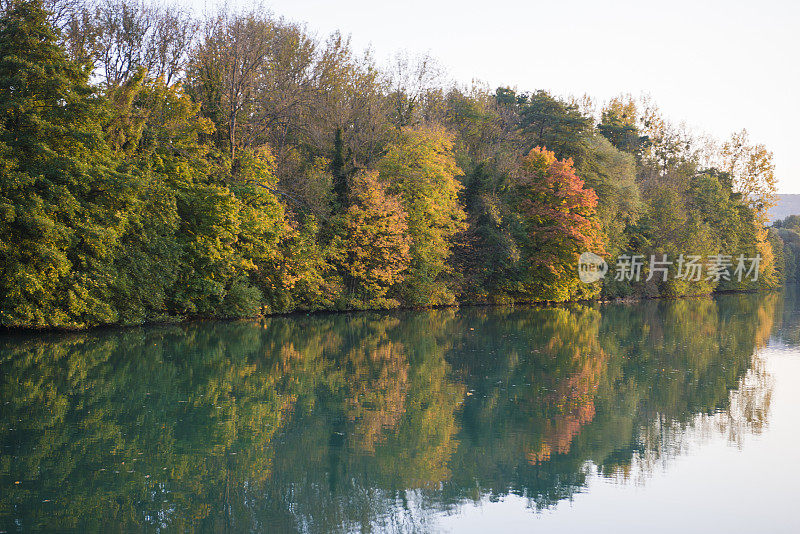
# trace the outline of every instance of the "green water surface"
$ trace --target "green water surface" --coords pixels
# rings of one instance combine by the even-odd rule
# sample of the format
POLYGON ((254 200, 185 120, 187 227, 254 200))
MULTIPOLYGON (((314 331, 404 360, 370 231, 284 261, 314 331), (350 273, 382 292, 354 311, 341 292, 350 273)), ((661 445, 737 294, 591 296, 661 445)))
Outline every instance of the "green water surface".
POLYGON ((279 317, 260 322, 212 322, 96 331, 83 334, 0 334, 0 531, 148 532, 152 531, 251 532, 630 531, 800 531, 796 505, 800 477, 795 440, 800 436, 800 306, 791 294, 766 293, 664 301, 555 308, 483 308, 279 317))

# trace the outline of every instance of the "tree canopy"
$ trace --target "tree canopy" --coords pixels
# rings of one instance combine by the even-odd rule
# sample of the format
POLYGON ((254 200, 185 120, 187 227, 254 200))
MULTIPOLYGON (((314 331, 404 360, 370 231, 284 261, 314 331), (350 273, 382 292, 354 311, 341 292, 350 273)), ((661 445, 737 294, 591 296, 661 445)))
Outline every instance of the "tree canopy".
POLYGON ((482 302, 557 301, 602 297, 674 295, 774 286, 797 276, 789 229, 768 232, 764 213, 773 201, 775 182, 772 154, 743 131, 712 147, 670 123, 649 100, 619 96, 594 113, 588 102, 562 98, 541 90, 527 92, 509 88, 463 87, 447 82, 431 58, 400 56, 391 68, 382 68, 370 54, 359 54, 339 32, 320 39, 302 26, 265 12, 223 10, 201 21, 181 10, 128 0, 9 0, 0 11, 0 326, 73 328, 193 317, 237 317, 300 310, 418 307, 482 302), (612 277, 588 286, 577 279, 580 253, 598 253, 613 267, 617 256, 760 256, 762 276, 754 282, 702 278, 697 284, 651 276, 647 265, 640 280, 612 277))

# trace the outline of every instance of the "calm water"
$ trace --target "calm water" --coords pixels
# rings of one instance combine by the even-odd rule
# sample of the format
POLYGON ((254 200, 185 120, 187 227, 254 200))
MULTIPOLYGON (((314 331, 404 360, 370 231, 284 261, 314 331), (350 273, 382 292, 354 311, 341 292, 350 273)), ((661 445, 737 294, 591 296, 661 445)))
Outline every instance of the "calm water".
POLYGON ((86 335, 0 335, 0 531, 73 531, 342 532, 628 531, 633 532, 800 532, 798 439, 800 435, 800 305, 794 295, 764 294, 563 309, 477 309, 274 318, 264 322, 213 323, 96 332, 86 335))

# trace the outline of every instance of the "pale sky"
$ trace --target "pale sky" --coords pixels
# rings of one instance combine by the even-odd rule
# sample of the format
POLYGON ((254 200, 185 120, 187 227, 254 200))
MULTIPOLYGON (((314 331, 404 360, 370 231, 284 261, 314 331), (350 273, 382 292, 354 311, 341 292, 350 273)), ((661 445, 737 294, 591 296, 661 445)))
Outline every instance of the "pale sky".
MULTIPOLYGON (((272 0, 260 4, 277 15, 306 24, 309 30, 323 36, 337 29, 350 35, 357 51, 371 48, 378 60, 388 61, 397 51, 431 55, 445 67, 450 77, 466 85, 476 78, 493 88, 505 84, 523 90, 545 89, 562 96, 588 94, 601 103, 620 93, 649 94, 669 119, 676 123, 683 121, 693 129, 723 139, 741 128, 747 128, 753 141, 763 143, 774 152, 780 193, 800 193, 800 139, 796 133, 800 115, 800 3, 791 0, 727 1, 710 0, 632 1, 575 0, 514 2, 498 0, 488 2, 415 0, 396 2, 372 0, 272 0)), ((214 0, 186 0, 200 11, 221 3, 214 0)), ((258 5, 256 1, 238 0, 227 4, 241 6, 258 5)))

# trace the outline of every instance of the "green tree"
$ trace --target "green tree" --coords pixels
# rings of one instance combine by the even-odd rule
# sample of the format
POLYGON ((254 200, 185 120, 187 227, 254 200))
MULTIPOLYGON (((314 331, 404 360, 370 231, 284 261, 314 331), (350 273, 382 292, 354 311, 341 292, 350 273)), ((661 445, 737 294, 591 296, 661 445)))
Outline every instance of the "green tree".
POLYGON ((39 2, 19 1, 0 18, 0 149, 3 169, 0 179, 0 210, 3 220, 0 230, 0 324, 31 327, 62 326, 81 327, 116 321, 119 317, 109 298, 114 275, 110 268, 112 259, 126 225, 132 197, 138 186, 136 179, 114 172, 115 164, 100 130, 100 120, 105 112, 102 102, 87 83, 89 72, 87 67, 67 59, 39 2))
POLYGON ((526 151, 538 146, 545 146, 561 159, 571 158, 580 164, 585 153, 585 147, 583 143, 584 135, 589 132, 592 125, 591 119, 583 115, 576 105, 565 102, 552 96, 545 91, 539 90, 527 96, 519 107, 520 121, 524 142, 524 147, 526 151))
POLYGON ((454 303, 454 294, 449 283, 450 267, 448 260, 450 256, 453 236, 464 227, 465 213, 459 201, 458 195, 462 188, 456 177, 462 175, 453 155, 453 136, 441 127, 431 126, 400 131, 396 140, 390 144, 387 153, 379 163, 380 175, 387 185, 387 193, 399 196, 408 215, 407 223, 411 240, 411 266, 400 293, 405 303, 415 306, 425 306, 454 303))
POLYGON ((626 230, 638 220, 644 208, 636 178, 636 165, 633 156, 619 150, 603 136, 594 134, 585 140, 587 148, 586 155, 575 171, 585 182, 586 187, 593 189, 598 197, 597 213, 607 240, 606 251, 614 256, 629 246, 629 236, 626 230))
POLYGON ((596 129, 619 150, 639 156, 641 149, 648 143, 648 137, 640 135, 637 123, 638 115, 636 104, 630 96, 626 97, 613 98, 602 111, 601 121, 596 129))

